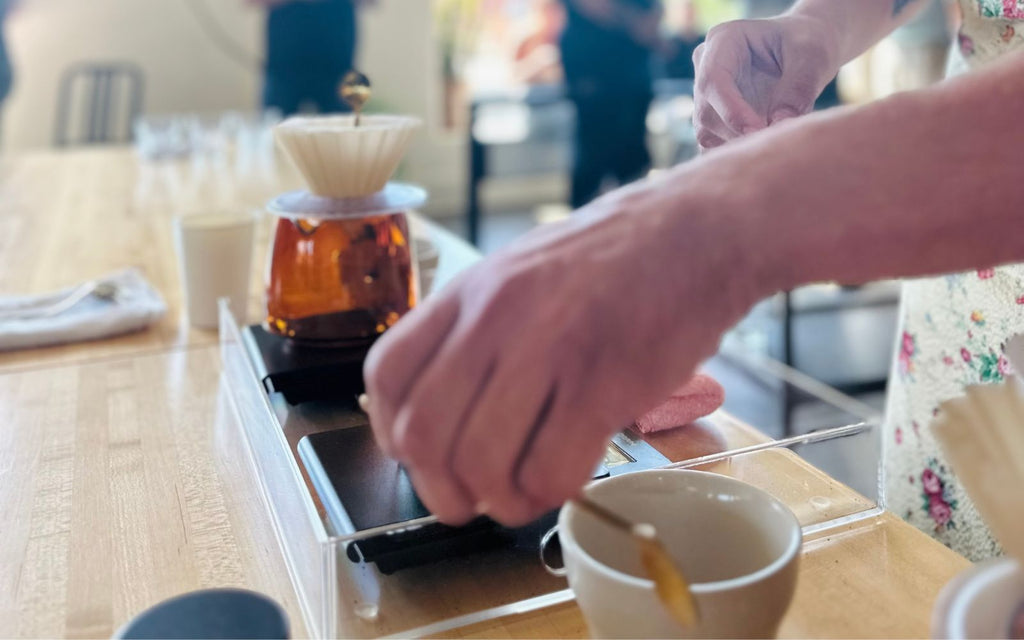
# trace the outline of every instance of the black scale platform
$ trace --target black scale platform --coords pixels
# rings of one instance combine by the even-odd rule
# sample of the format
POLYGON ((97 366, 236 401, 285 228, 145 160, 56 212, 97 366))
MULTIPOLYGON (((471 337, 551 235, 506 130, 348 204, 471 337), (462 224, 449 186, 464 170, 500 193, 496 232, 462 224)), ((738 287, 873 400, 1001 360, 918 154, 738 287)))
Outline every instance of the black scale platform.
POLYGON ((246 348, 267 393, 282 393, 286 401, 293 405, 311 401, 328 401, 343 398, 350 400, 364 391, 362 365, 374 339, 332 347, 312 346, 296 342, 269 332, 260 325, 251 325, 243 328, 242 333, 246 348))
MULTIPOLYGON (((371 528, 410 521, 428 515, 399 464, 383 455, 374 440, 368 423, 339 429, 329 429, 304 437, 297 449, 334 532, 342 535, 371 528)), ((354 398, 364 391, 362 364, 373 341, 339 347, 307 346, 270 333, 257 324, 243 328, 243 342, 268 394, 281 393, 290 405, 315 402, 354 408, 354 398)), ((538 549, 540 536, 553 525, 558 512, 551 512, 530 525, 512 530, 485 518, 479 518, 461 528, 434 524, 365 539, 348 546, 347 555, 352 562, 373 562, 384 574, 457 556, 502 547, 538 549)), ((594 472, 596 478, 663 466, 670 461, 628 429, 612 438, 604 463, 594 472)))

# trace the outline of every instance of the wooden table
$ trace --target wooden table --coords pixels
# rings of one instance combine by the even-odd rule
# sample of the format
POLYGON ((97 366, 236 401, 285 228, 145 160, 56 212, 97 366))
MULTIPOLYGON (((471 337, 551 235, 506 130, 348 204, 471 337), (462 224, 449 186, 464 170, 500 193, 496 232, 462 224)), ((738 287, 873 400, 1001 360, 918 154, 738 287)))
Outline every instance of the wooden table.
MULTIPOLYGON (((170 230, 170 209, 133 198, 140 169, 127 149, 35 154, 3 160, 0 169, 0 293, 42 292, 130 265, 137 266, 166 297, 170 313, 147 332, 98 342, 0 355, 0 523, 0 636, 106 637, 134 613, 166 597, 197 588, 234 585, 265 592, 287 608, 297 637, 305 633, 296 599, 265 508, 236 452, 240 430, 219 383, 219 362, 215 333, 191 330, 183 316, 170 230)), ((927 635, 931 604, 943 584, 968 565, 967 561, 888 513, 807 544, 796 599, 782 629, 785 636, 906 637, 927 635)), ((860 498, 785 451, 724 470, 793 497, 825 493, 848 501, 860 498)), ((455 634, 485 637, 582 637, 586 631, 576 607, 569 604, 459 630, 455 634)), ((672 459, 683 459, 725 437, 729 445, 759 441, 764 436, 724 415, 704 437, 661 436, 652 442, 672 459)), ((471 250, 435 227, 430 233, 442 247, 442 278, 474 258, 471 250)))

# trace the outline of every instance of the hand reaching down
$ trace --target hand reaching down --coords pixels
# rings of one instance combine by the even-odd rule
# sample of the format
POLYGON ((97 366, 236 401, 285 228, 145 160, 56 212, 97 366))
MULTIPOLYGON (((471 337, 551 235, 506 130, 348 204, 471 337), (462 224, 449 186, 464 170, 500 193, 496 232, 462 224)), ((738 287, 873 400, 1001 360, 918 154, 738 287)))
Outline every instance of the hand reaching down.
POLYGON ((447 523, 462 523, 482 512, 508 525, 524 524, 575 495, 588 479, 611 435, 660 403, 693 374, 697 363, 715 351, 720 335, 758 296, 725 232, 715 225, 712 207, 693 205, 692 215, 678 216, 686 172, 673 172, 671 188, 656 188, 648 181, 596 201, 565 222, 543 227, 508 249, 487 258, 400 321, 373 347, 365 367, 371 421, 382 448, 403 462, 426 506, 447 523))

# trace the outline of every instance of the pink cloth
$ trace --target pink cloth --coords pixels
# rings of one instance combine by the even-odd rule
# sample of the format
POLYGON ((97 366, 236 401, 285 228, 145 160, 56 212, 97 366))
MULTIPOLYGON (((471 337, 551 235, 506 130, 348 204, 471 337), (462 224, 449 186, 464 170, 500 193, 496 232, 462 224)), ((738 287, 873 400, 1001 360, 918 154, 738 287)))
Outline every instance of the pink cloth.
POLYGON ((681 388, 674 392, 668 400, 642 416, 636 420, 636 426, 643 433, 651 433, 686 425, 717 410, 724 403, 724 389, 715 379, 703 374, 697 374, 681 388))

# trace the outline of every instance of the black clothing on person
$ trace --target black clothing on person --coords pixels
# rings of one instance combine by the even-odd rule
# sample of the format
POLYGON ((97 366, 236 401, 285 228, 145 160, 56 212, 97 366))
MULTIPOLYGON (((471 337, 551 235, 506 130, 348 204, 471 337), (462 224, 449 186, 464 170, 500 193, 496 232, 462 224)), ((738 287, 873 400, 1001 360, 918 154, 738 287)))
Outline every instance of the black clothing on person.
POLYGON ((304 106, 313 105, 321 112, 335 112, 348 110, 337 94, 338 86, 346 72, 353 68, 357 41, 356 9, 352 0, 319 0, 315 1, 293 1, 273 7, 267 12, 266 45, 267 56, 264 92, 264 106, 278 108, 286 115, 294 113, 304 106))

